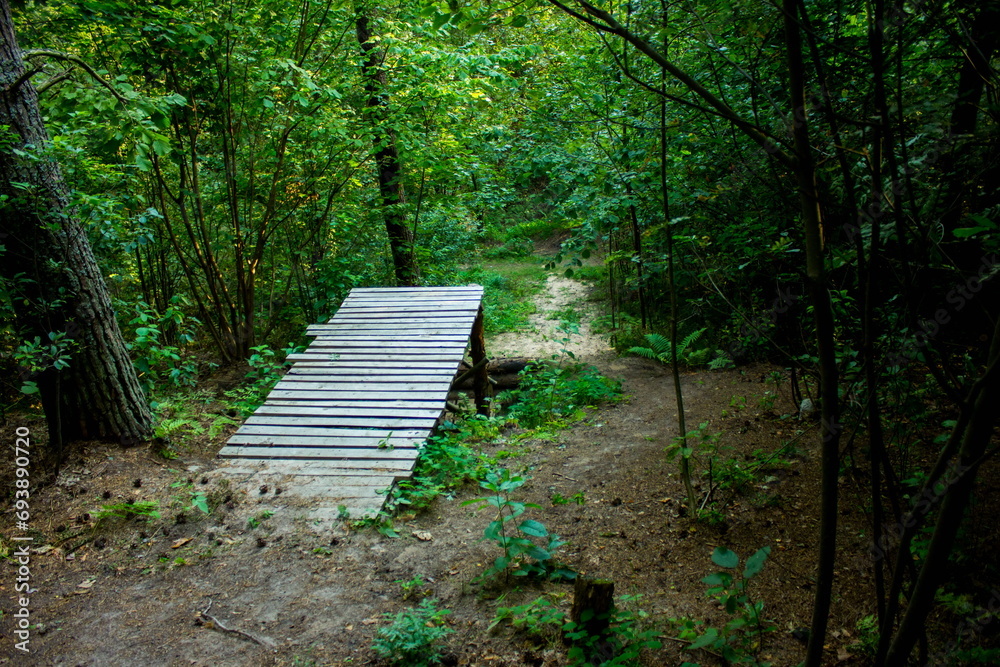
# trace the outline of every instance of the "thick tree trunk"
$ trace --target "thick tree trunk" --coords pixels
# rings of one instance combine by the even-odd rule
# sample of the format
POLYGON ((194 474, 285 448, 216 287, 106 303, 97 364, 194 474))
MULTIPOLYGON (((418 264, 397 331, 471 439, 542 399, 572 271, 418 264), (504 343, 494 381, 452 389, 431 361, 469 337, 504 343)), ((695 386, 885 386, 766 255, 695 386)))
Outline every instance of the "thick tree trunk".
POLYGON ((22 55, 16 43, 8 0, 0 0, 0 126, 10 127, 0 143, 0 236, 4 247, 1 273, 17 296, 13 300, 19 327, 26 338, 48 341, 50 332, 65 332, 69 340, 70 366, 60 371, 50 367, 36 379, 56 448, 61 440, 94 437, 134 443, 148 436, 152 419, 111 306, 110 297, 82 225, 74 216, 59 166, 43 153, 48 141, 34 89, 26 75, 22 55), (25 154, 16 156, 14 148, 25 154))
POLYGON ((360 12, 356 20, 357 38, 365 58, 362 67, 362 74, 365 81, 369 119, 372 124, 379 188, 382 201, 383 215, 393 260, 397 284, 403 286, 416 285, 418 278, 418 271, 413 252, 414 237, 404 218, 401 206, 405 201, 401 178, 402 172, 394 131, 387 124, 385 111, 388 104, 385 73, 381 66, 382 56, 372 39, 367 16, 360 12))

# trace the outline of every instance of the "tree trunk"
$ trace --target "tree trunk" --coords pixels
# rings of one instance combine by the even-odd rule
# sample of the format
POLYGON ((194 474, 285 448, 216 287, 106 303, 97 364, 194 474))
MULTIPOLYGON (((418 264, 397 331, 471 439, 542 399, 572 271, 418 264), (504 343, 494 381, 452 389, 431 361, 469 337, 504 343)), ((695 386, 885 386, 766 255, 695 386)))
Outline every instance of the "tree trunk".
POLYGON ((13 301, 19 329, 28 340, 38 337, 47 344, 50 333, 67 333, 69 366, 60 371, 50 365, 35 378, 50 428, 50 440, 59 452, 61 439, 95 438, 116 439, 131 445, 150 435, 152 418, 111 306, 109 294, 83 228, 69 204, 69 196, 58 165, 43 153, 48 140, 38 105, 37 95, 26 73, 22 55, 16 43, 8 0, 0 0, 0 126, 10 127, 0 141, 0 235, 4 247, 2 276, 16 296, 13 301), (11 149, 25 152, 16 156, 11 149))
POLYGON ((785 0, 783 4, 791 105, 797 184, 806 248, 806 277, 813 308, 820 370, 822 486, 821 491, 821 516, 815 598, 810 636, 805 663, 808 667, 821 666, 831 603, 836 554, 840 426, 838 399, 838 376, 834 340, 834 317, 824 261, 824 243, 815 169, 808 125, 808 108, 805 95, 805 71, 802 59, 802 40, 798 21, 796 0, 785 0))
POLYGON ((417 285, 418 271, 413 252, 414 236, 406 224, 401 207, 405 200, 402 184, 402 171, 394 132, 387 122, 386 111, 388 104, 385 73, 381 66, 383 57, 372 40, 367 16, 360 11, 356 20, 357 38, 365 59, 362 65, 362 75, 364 79, 369 119, 372 124, 379 188, 382 201, 383 215, 393 260, 397 284, 403 286, 417 285))

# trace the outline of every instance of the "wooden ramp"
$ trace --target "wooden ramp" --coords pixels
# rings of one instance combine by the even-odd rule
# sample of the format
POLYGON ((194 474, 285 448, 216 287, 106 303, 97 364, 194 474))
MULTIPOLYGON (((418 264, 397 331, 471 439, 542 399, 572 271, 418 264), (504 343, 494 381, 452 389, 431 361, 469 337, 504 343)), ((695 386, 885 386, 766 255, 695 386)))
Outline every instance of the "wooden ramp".
MULTIPOLYGON (((338 506, 346 506, 352 518, 378 513, 386 496, 377 492, 412 474, 418 453, 445 408, 448 393, 475 324, 478 330, 473 338, 481 339, 481 286, 411 288, 355 288, 329 322, 306 329, 315 339, 305 352, 288 356, 294 363, 263 404, 229 440, 218 456, 232 460, 225 472, 266 478, 293 475, 286 486, 288 493, 312 500, 313 507, 336 517, 338 506)), ((485 354, 481 349, 473 349, 474 357, 485 354)))

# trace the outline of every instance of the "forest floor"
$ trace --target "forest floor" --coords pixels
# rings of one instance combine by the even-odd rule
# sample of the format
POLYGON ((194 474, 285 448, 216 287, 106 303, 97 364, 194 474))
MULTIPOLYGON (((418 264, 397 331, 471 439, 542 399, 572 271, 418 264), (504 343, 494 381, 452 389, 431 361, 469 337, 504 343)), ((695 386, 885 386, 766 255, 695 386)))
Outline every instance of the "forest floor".
MULTIPOLYGON (((386 617, 431 595, 449 612, 445 664, 474 666, 566 665, 566 650, 551 631, 532 637, 503 623, 488 631, 498 607, 522 604, 544 595, 568 610, 573 584, 515 579, 482 583, 478 578, 500 551, 480 538, 492 515, 461 503, 486 494, 470 484, 450 499, 438 498, 427 511, 396 519, 396 539, 339 521, 311 522, 295 509, 282 510, 279 490, 211 475, 228 432, 191 438, 177 460, 164 460, 151 450, 90 443, 75 453, 56 481, 32 493, 31 622, 30 654, 13 649, 15 563, 8 557, 0 568, 0 662, 29 665, 383 665, 371 649, 376 632, 390 624, 386 617), (98 518, 99 507, 127 502, 157 501, 160 518, 98 518), (208 515, 188 506, 193 493, 204 492, 218 507, 208 515)), ((543 358, 566 349, 622 384, 623 400, 593 409, 571 427, 484 446, 484 452, 530 478, 514 498, 542 506, 526 513, 568 541, 558 558, 584 576, 613 580, 617 595, 642 596, 620 603, 624 609, 645 611, 642 625, 663 634, 664 648, 643 653, 643 665, 718 664, 717 658, 700 651, 685 651, 676 624, 684 619, 720 628, 733 617, 705 593, 704 577, 720 569, 710 559, 716 546, 729 547, 743 560, 762 547, 770 547, 770 557, 747 591, 775 624, 755 645, 761 659, 777 665, 796 665, 805 653, 797 631, 810 625, 819 495, 816 422, 798 420, 785 383, 773 383, 774 366, 753 366, 732 370, 685 372, 682 380, 690 429, 708 421, 708 431, 718 435, 718 459, 734 488, 715 490, 715 525, 686 517, 683 486, 663 451, 678 431, 670 368, 638 357, 619 357, 587 325, 595 312, 585 284, 552 276, 539 296, 532 330, 488 340, 491 356, 524 355, 543 358), (580 332, 566 346, 556 326, 569 307, 581 314, 580 332)), ((863 664, 851 647, 860 640, 855 624, 870 612, 861 601, 872 599, 866 524, 853 480, 843 479, 839 561, 827 653, 828 664, 863 664)), ((3 428, 3 442, 12 443, 14 426, 25 426, 44 438, 44 423, 17 419, 3 428)), ((220 409, 212 390, 206 390, 204 414, 220 409)), ((0 530, 11 535, 12 512, 2 512, 0 530)), ((708 481, 699 475, 696 489, 706 491, 708 481)))

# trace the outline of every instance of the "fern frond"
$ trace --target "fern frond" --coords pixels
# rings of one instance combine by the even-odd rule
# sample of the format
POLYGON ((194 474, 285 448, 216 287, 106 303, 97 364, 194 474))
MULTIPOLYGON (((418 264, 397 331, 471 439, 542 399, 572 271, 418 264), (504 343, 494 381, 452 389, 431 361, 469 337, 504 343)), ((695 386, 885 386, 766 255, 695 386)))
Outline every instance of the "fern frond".
POLYGON ((706 327, 701 329, 694 331, 686 336, 680 343, 678 346, 678 352, 677 354, 678 358, 682 357, 686 349, 699 338, 706 331, 706 327))
POLYGON ((652 349, 643 347, 632 347, 627 350, 628 353, 662 362, 666 362, 666 358, 662 356, 652 349))
POLYGON ((652 333, 645 336, 650 345, 651 349, 659 356, 670 356, 671 347, 671 343, 668 337, 656 333, 652 333))

